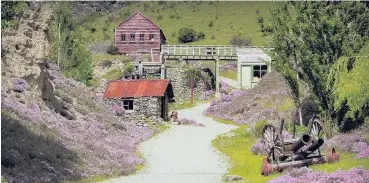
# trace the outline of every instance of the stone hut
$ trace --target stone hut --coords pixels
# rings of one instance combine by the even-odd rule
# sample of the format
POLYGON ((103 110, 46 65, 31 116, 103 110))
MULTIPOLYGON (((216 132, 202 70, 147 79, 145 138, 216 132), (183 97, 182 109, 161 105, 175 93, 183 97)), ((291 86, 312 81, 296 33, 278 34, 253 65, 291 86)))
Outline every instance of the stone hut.
POLYGON ((104 93, 104 101, 111 105, 117 105, 122 106, 126 110, 125 114, 134 118, 136 116, 141 116, 145 118, 154 117, 161 118, 168 121, 168 102, 174 102, 174 95, 172 85, 168 79, 138 79, 136 80, 126 80, 110 81, 107 85, 106 89, 104 93))

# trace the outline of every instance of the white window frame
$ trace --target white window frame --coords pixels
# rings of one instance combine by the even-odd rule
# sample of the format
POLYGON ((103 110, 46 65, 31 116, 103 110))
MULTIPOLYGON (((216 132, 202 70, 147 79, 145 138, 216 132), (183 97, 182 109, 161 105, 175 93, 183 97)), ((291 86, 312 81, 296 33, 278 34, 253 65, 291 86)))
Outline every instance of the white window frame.
POLYGON ((134 109, 134 100, 132 99, 125 99, 127 100, 122 100, 122 107, 127 111, 133 111, 134 109), (132 102, 132 109, 129 109, 129 101, 130 102, 132 102), (128 103, 124 103, 127 102, 128 102, 128 103))

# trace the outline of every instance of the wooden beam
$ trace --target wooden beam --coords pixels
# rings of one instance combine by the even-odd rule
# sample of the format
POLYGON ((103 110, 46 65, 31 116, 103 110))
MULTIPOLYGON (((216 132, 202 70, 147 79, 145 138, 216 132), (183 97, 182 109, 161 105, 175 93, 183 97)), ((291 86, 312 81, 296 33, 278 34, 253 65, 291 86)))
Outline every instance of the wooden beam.
POLYGON ((216 89, 215 96, 216 98, 220 98, 220 80, 219 75, 220 77, 219 70, 219 58, 216 58, 216 89))

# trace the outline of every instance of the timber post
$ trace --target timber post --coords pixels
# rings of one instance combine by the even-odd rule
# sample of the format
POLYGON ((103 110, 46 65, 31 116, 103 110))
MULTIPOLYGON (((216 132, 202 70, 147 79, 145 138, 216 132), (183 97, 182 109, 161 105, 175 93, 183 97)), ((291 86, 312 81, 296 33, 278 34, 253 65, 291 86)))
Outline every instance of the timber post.
POLYGON ((219 81, 220 83, 219 72, 219 57, 216 57, 216 89, 215 96, 216 98, 220 98, 220 85, 219 81))
POLYGON ((161 71, 160 69, 161 73, 161 79, 165 79, 165 68, 166 70, 165 63, 163 61, 163 56, 161 52, 160 55, 161 71))

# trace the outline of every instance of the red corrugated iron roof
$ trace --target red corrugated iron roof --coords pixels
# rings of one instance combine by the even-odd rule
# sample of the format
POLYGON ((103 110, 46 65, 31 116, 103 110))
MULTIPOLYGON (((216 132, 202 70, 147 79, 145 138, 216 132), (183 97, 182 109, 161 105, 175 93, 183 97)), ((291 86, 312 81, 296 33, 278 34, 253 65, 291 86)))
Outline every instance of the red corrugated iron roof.
POLYGON ((163 96, 167 88, 169 83, 168 79, 140 79, 136 80, 128 80, 110 81, 107 86, 104 94, 104 98, 127 98, 131 97, 136 98, 142 97, 163 96))

